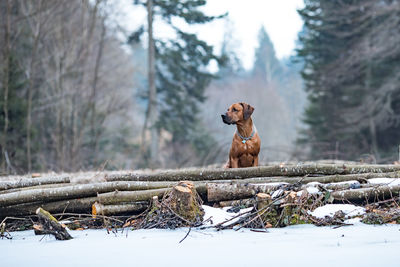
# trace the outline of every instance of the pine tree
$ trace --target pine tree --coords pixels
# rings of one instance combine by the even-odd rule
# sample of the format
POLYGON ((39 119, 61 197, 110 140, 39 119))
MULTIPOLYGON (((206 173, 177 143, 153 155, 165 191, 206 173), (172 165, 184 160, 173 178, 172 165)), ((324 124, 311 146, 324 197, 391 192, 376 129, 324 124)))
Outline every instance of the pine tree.
POLYGON ((304 59, 305 64, 302 72, 309 98, 309 105, 305 113, 305 122, 309 127, 303 133, 303 137, 300 141, 310 144, 313 157, 328 157, 330 152, 334 152, 334 156, 349 159, 356 159, 363 154, 370 154, 377 159, 397 146, 399 134, 392 130, 399 128, 398 117, 398 108, 394 104, 393 98, 399 95, 399 86, 394 82, 398 77, 400 48, 395 44, 400 38, 400 33, 398 29, 400 4, 396 1, 380 2, 369 0, 359 1, 355 0, 339 1, 317 0, 307 0, 304 9, 299 11, 305 23, 305 30, 299 35, 302 47, 298 50, 298 56, 304 59))
POLYGON ((273 77, 282 71, 280 63, 276 56, 275 50, 273 45, 264 27, 261 27, 259 31, 258 38, 259 45, 255 52, 255 62, 253 68, 253 75, 263 78, 264 81, 268 83, 272 81, 273 77))

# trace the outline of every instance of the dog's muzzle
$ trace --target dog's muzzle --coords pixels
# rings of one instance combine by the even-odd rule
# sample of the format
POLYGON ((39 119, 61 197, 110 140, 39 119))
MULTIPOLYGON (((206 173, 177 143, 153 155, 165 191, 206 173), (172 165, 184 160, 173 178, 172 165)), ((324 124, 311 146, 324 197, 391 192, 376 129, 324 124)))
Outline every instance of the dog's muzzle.
POLYGON ((221 114, 222 120, 224 123, 229 125, 233 124, 231 120, 227 115, 221 114))

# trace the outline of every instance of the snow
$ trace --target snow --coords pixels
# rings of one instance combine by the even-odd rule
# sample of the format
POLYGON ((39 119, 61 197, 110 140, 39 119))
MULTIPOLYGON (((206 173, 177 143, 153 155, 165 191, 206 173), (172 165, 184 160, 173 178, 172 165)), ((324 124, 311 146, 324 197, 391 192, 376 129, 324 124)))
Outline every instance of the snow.
POLYGON ((347 217, 353 217, 351 216, 361 215, 365 213, 365 208, 349 204, 328 204, 323 206, 319 207, 312 212, 310 212, 311 215, 316 217, 319 218, 325 218, 323 217, 328 216, 332 217, 336 212, 341 210, 345 213, 347 217))
MULTIPOLYGON (((317 188, 312 186, 308 187, 306 187, 305 190, 310 194, 315 195, 313 194, 317 194, 321 191, 317 188)), ((303 194, 303 191, 298 191, 296 195, 299 197, 303 194)))
POLYGON ((359 181, 355 180, 348 180, 350 181, 345 181, 333 183, 330 183, 330 185, 348 185, 346 184, 351 185, 358 185, 360 184, 359 181))
MULTIPOLYGON (((252 208, 241 209, 240 212, 236 213, 231 213, 226 211, 232 207, 225 207, 221 209, 219 208, 214 208, 206 205, 202 205, 203 208, 205 212, 204 219, 206 220, 210 218, 211 218, 211 222, 210 220, 206 225, 215 225, 223 222, 233 217, 251 210, 252 208)), ((238 217, 228 222, 230 223, 234 222, 240 219, 241 216, 238 216, 238 217)))
POLYGON ((12 232, 13 240, 0 240, 1 266, 9 267, 18 266, 163 266, 294 266, 397 266, 400 259, 398 252, 400 248, 400 225, 390 225, 372 226, 359 223, 355 225, 337 228, 329 227, 318 227, 310 225, 301 225, 275 229, 269 229, 267 233, 252 232, 247 229, 236 231, 232 230, 216 231, 211 229, 205 230, 192 229, 187 238, 182 243, 178 243, 188 232, 187 227, 175 230, 142 230, 132 231, 128 230, 114 234, 107 234, 106 230, 69 231, 75 239, 67 241, 57 241, 51 236, 35 236, 33 231, 12 232))

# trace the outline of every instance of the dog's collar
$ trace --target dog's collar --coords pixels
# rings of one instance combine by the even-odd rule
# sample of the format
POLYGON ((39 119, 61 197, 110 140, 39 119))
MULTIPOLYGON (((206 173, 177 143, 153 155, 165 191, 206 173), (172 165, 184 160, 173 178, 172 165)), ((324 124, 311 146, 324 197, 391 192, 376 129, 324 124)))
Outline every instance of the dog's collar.
POLYGON ((255 125, 254 127, 253 125, 253 130, 250 136, 248 137, 244 137, 241 135, 240 134, 237 130, 236 133, 242 140, 242 143, 245 144, 246 142, 247 141, 251 139, 252 139, 252 138, 254 135, 256 131, 255 125))

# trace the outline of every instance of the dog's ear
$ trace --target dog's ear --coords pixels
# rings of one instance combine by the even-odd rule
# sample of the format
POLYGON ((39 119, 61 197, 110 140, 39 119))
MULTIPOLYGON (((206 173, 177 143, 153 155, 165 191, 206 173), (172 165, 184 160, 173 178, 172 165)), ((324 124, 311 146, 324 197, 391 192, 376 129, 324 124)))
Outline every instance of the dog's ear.
POLYGON ((254 108, 248 104, 244 103, 240 103, 243 107, 243 119, 246 120, 251 116, 254 110, 254 108))

